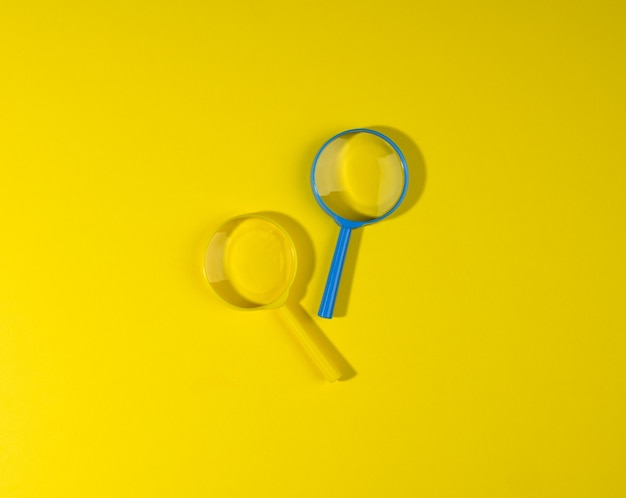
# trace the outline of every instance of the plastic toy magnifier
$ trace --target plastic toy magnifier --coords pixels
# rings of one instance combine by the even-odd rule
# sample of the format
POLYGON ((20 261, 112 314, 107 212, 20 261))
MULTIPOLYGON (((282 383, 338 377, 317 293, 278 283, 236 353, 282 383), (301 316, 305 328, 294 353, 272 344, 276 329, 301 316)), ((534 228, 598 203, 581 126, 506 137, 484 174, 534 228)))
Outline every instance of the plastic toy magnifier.
POLYGON ((287 302, 290 289, 295 279, 297 267, 297 257, 295 245, 288 233, 272 219, 258 214, 249 214, 235 217, 222 224, 212 235, 205 254, 204 274, 214 293, 227 304, 238 310, 252 310, 279 309, 306 351, 329 381, 335 381, 341 377, 341 373, 324 350, 316 342, 293 314, 287 302))
POLYGON ((340 227, 339 235, 318 314, 322 318, 332 318, 344 264, 352 230, 380 221, 393 213, 401 204, 406 194, 408 185, 408 169, 405 157, 399 148, 389 137, 375 130, 362 128, 345 131, 334 136, 324 144, 315 157, 311 173, 311 183, 315 198, 324 211, 333 218, 340 227))

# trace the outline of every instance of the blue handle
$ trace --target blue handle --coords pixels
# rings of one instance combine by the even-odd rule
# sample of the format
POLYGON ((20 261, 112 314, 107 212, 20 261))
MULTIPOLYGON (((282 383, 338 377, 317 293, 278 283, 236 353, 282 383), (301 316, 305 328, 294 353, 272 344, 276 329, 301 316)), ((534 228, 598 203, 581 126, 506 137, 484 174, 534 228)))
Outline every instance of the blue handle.
POLYGON ((345 226, 341 226, 339 235, 332 262, 327 279, 325 288, 318 314, 321 318, 332 318, 339 285, 352 229, 345 226))

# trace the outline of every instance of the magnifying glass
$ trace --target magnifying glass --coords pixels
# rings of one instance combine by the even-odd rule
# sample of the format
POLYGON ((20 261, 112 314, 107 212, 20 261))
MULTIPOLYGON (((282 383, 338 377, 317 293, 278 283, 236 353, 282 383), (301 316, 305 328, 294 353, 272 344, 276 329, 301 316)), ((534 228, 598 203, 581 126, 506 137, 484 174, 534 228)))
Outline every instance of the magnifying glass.
POLYGON ((205 276, 215 294, 231 307, 241 310, 249 310, 280 309, 304 348, 328 380, 332 382, 340 378, 341 373, 300 324, 285 304, 296 275, 297 265, 297 256, 294 242, 285 230, 270 218, 256 214, 238 216, 227 221, 214 232, 210 240, 205 254, 204 267, 205 276))
POLYGON ((369 129, 353 129, 339 133, 326 142, 319 151, 314 160, 311 175, 311 183, 315 198, 324 211, 333 218, 340 227, 339 235, 318 314, 322 318, 332 318, 343 267, 352 230, 370 224, 380 221, 393 213, 402 202, 406 194, 408 185, 408 169, 405 157, 397 145, 387 136, 377 131, 369 129))

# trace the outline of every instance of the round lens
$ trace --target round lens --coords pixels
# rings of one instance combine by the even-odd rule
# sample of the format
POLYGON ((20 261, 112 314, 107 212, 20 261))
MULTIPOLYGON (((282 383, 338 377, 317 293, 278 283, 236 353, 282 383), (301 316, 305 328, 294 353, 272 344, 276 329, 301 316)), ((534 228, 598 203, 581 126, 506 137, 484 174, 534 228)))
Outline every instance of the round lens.
POLYGON ((208 247, 205 260, 205 275, 217 294, 230 304, 243 308, 251 308, 269 305, 278 301, 286 295, 295 275, 296 261, 295 250, 291 241, 285 232, 269 220, 255 217, 246 217, 228 222, 213 235, 208 247))
POLYGON ((355 131, 340 135, 328 143, 320 152, 316 160, 314 175, 315 188, 321 200, 334 214, 351 221, 369 221, 382 217, 394 208, 402 196, 405 184, 405 167, 402 159, 392 144, 377 134, 364 131, 355 131))

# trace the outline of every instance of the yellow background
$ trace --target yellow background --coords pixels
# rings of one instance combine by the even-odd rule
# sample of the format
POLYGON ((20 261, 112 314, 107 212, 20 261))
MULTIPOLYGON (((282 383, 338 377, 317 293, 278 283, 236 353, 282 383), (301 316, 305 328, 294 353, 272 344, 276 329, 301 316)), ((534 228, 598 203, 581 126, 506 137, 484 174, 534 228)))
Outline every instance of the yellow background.
POLYGON ((626 305, 626 3, 619 1, 359 1, 253 2, 132 1, 58 2, 2 1, 0 13, 0 490, 1 498, 60 497, 626 497, 626 305), (307 326, 328 338, 350 372, 345 381, 328 384, 305 355, 278 311, 240 312, 222 305, 202 281, 202 254, 210 232, 230 216, 264 210, 288 216, 302 229, 308 281, 297 300, 308 314, 315 317, 338 229, 313 200, 308 181, 311 162, 320 145, 336 132, 359 126, 388 127, 411 142, 415 179, 426 173, 422 191, 401 214, 362 231, 344 315, 328 321, 312 317, 307 326))

